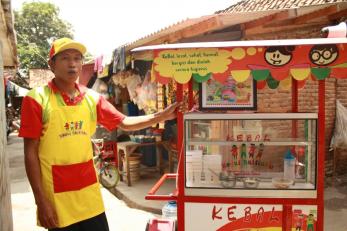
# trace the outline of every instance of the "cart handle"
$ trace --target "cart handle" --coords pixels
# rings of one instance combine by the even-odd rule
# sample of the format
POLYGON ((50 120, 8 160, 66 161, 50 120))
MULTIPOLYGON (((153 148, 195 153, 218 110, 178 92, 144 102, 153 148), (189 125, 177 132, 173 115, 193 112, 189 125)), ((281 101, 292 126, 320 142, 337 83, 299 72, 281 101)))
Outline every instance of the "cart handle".
POLYGON ((165 180, 170 179, 176 179, 178 174, 174 173, 167 173, 163 175, 159 180, 151 189, 145 197, 146 200, 177 200, 177 189, 172 193, 168 195, 155 195, 155 194, 164 182, 165 180))

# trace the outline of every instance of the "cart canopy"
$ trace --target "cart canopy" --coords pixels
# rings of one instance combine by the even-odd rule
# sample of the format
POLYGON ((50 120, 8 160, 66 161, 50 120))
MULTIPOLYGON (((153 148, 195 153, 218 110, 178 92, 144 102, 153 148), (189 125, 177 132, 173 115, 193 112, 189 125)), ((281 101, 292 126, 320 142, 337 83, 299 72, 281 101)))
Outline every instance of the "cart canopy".
POLYGON ((240 83, 247 81, 249 78, 253 78, 257 83, 257 88, 261 89, 267 86, 272 89, 279 87, 286 89, 291 88, 292 79, 297 80, 299 88, 305 85, 306 80, 310 79, 315 80, 323 80, 329 77, 338 78, 347 78, 347 38, 322 38, 316 39, 274 40, 217 42, 169 44, 140 47, 132 50, 133 54, 147 52, 151 52, 153 61, 151 76, 153 81, 166 84, 172 80, 182 84, 188 83, 192 77, 198 83, 207 81, 211 79, 218 81, 223 84, 231 78, 240 83))

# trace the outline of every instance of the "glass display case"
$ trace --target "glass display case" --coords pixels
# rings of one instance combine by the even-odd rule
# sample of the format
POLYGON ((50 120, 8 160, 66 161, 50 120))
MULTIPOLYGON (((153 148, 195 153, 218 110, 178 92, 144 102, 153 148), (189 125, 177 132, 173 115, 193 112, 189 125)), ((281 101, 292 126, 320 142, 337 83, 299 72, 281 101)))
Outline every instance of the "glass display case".
POLYGON ((262 113, 242 114, 190 113, 184 115, 184 125, 185 133, 184 137, 185 153, 185 195, 232 197, 253 197, 260 198, 264 197, 279 198, 317 198, 316 173, 317 167, 317 121, 318 117, 316 113, 262 113))

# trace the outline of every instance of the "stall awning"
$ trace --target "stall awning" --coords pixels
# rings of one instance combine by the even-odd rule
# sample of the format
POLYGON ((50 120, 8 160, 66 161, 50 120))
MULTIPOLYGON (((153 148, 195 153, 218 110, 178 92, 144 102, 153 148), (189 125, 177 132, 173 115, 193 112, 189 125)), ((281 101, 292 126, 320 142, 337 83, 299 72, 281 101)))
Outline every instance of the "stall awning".
POLYGON ((193 77, 196 82, 203 82, 212 78, 223 83, 230 77, 240 84, 251 77, 257 82, 258 89, 267 86, 273 89, 278 87, 289 88, 291 84, 291 77, 299 82, 299 86, 303 86, 307 79, 322 80, 329 77, 340 78, 347 78, 347 38, 324 38, 320 39, 271 40, 261 41, 241 41, 198 43, 168 44, 135 48, 131 52, 148 51, 153 51, 153 55, 152 78, 161 83, 165 84, 173 79, 177 82, 182 84, 186 83, 193 77))

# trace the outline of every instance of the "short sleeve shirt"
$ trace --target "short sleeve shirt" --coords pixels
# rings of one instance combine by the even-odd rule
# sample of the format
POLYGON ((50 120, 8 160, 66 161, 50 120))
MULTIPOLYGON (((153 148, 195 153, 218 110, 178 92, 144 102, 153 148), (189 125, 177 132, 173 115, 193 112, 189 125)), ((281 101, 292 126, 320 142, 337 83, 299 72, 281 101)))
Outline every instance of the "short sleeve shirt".
POLYGON ((72 99, 66 94, 60 91, 56 86, 53 81, 49 81, 48 85, 32 89, 23 99, 21 113, 21 126, 19 132, 19 137, 30 138, 39 138, 41 137, 44 126, 49 123, 49 96, 51 93, 56 94, 58 101, 58 105, 65 106, 72 106, 79 105, 85 98, 90 109, 90 113, 92 113, 92 118, 96 119, 97 123, 103 126, 110 131, 116 128, 126 116, 120 112, 100 94, 79 84, 75 84, 75 88, 77 89, 76 96, 72 99))

